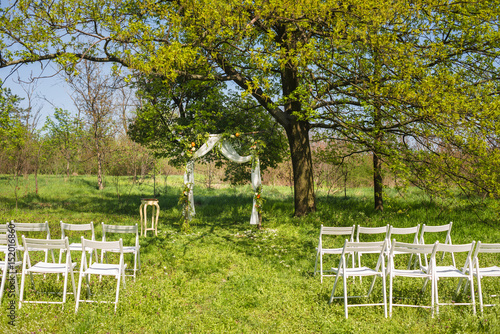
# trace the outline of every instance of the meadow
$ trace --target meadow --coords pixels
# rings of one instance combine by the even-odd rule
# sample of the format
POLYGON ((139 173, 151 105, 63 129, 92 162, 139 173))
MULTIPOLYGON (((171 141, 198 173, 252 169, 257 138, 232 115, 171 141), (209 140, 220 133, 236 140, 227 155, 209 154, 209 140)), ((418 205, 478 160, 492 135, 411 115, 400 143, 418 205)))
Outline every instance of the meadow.
MULTIPOLYGON (((66 305, 28 304, 17 310, 14 327, 8 324, 7 312, 8 298, 4 298, 0 307, 0 333, 307 333, 451 333, 500 332, 499 307, 490 307, 474 316, 470 307, 464 306, 441 307, 439 316, 432 318, 428 309, 395 308, 392 318, 385 319, 382 307, 351 308, 346 321, 342 299, 328 305, 334 278, 328 276, 321 284, 319 276, 313 274, 320 225, 333 226, 381 226, 389 224, 399 227, 408 227, 418 224, 441 225, 453 221, 452 239, 455 244, 475 241, 500 242, 500 236, 495 213, 485 208, 473 207, 458 199, 439 201, 429 198, 414 188, 402 194, 389 189, 384 213, 374 212, 371 189, 349 189, 346 196, 317 191, 317 212, 302 218, 293 217, 293 197, 289 188, 264 186, 263 228, 259 230, 249 224, 251 205, 253 193, 250 186, 205 188, 198 183, 195 193, 197 215, 187 232, 181 230, 181 211, 178 201, 182 186, 182 176, 170 175, 166 187, 162 180, 156 186, 160 205, 159 236, 140 237, 142 267, 136 281, 127 277, 127 288, 120 291, 120 299, 116 315, 111 304, 83 304, 76 315, 74 298, 71 294, 66 305)), ((22 178, 19 184, 17 210, 13 184, 9 176, 0 175, 0 221, 49 222, 53 239, 60 236, 59 222, 74 223, 95 222, 97 239, 101 236, 99 223, 118 224, 139 224, 139 207, 141 198, 153 196, 153 185, 150 179, 134 184, 129 177, 108 177, 106 189, 97 191, 95 177, 75 176, 65 181, 63 176, 40 176, 39 193, 35 196, 33 177, 22 178)), ((416 297, 418 303, 430 303, 430 291, 420 296, 421 281, 413 280, 395 282, 395 297, 416 297)), ((439 293, 444 300, 452 300, 457 281, 449 281, 439 293)), ((62 283, 50 277, 35 279, 52 289, 62 289, 62 283)), ((500 291, 500 279, 484 281, 484 290, 500 291)), ((367 288, 371 280, 349 282, 350 289, 356 291, 367 288)), ((337 266, 337 258, 326 258, 326 267, 337 266)), ((381 297, 379 279, 373 299, 381 297)), ((103 288, 112 289, 114 282, 103 283, 103 288)), ((499 263, 500 257, 490 257, 487 261, 499 263)), ((73 260, 79 262, 80 254, 73 254, 73 260)))

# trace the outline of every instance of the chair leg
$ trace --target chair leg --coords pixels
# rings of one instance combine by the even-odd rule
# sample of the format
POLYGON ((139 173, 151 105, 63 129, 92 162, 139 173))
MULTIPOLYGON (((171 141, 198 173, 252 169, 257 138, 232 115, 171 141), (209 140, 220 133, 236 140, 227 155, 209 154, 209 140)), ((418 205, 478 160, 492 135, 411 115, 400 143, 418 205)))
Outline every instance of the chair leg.
POLYGON ((320 282, 323 283, 323 267, 322 254, 320 254, 320 282))
POLYGON ((368 292, 367 296, 368 298, 373 290, 376 278, 377 278, 377 275, 374 275, 370 288, 368 292))
POLYGON ((67 293, 67 286, 68 276, 68 272, 67 269, 65 275, 64 273, 64 278, 63 295, 63 305, 66 301, 67 293))
POLYGON ((133 271, 134 283, 136 279, 137 267, 137 260, 138 254, 137 252, 138 251, 134 252, 134 267, 133 271))
POLYGON ((344 302, 345 316, 347 320, 348 318, 348 304, 347 287, 347 278, 344 274, 343 278, 344 294, 344 302))
POLYGON ((392 317, 393 298, 393 276, 391 275, 388 277, 390 278, 389 287, 389 317, 392 317))
POLYGON ((383 289, 384 309, 384 313, 386 319, 387 317, 387 304, 386 287, 386 279, 385 275, 382 276, 383 285, 383 289))
POLYGON ((483 301, 482 292, 481 279, 479 275, 477 275, 476 278, 477 278, 478 286, 478 293, 480 306, 480 310, 483 315, 483 301))
POLYGON ((439 306, 438 289, 438 282, 437 278, 434 278, 434 282, 433 282, 435 293, 435 306, 436 314, 439 315, 439 306))
MULTIPOLYGON (((434 281, 432 278, 431 300, 431 317, 434 318, 435 304, 435 300, 436 296, 434 286, 434 281)), ((426 283, 427 281, 429 279, 426 279, 426 283)))
POLYGON ((338 281, 340 275, 338 274, 337 273, 334 284, 332 291, 331 298, 330 296, 329 304, 331 304, 332 303, 334 298, 334 294, 338 281))
POLYGON ((469 278, 470 284, 471 301, 473 310, 473 314, 476 315, 476 310, 475 297, 474 293, 473 278, 472 273, 471 273, 469 278))
POLYGON ((81 289, 82 279, 84 274, 81 272, 80 271, 78 286, 77 292, 76 299, 75 313, 79 312, 78 311, 79 304, 80 300, 81 289))
POLYGON ((24 294, 25 276, 25 272, 23 267, 21 283, 21 288, 19 300, 19 310, 22 306, 22 305, 24 294))
MULTIPOLYGON (((117 287, 116 292, 115 305, 114 312, 116 313, 118 301, 119 299, 119 294, 120 282, 121 276, 119 273, 117 280, 117 287)), ((125 279, 122 280, 125 281, 125 279)))

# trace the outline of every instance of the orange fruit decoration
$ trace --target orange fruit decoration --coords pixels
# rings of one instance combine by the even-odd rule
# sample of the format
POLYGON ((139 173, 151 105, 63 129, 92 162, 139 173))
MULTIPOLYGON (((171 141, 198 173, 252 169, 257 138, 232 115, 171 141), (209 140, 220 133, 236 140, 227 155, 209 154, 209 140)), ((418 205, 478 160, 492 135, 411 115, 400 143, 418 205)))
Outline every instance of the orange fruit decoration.
POLYGON ((239 137, 240 134, 239 133, 235 133, 235 137, 239 137))
POLYGON ((194 143, 193 141, 191 144, 192 147, 195 147, 196 145, 195 141, 194 143))

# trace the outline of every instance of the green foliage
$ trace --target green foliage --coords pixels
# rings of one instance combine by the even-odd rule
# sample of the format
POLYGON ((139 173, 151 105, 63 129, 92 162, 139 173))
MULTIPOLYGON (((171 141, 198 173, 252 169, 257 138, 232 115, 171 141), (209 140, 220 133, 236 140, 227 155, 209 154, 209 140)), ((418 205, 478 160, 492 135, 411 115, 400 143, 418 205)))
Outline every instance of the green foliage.
POLYGON ((27 128, 21 123, 23 110, 19 106, 21 99, 11 93, 9 89, 2 88, 2 83, 0 80, 0 148, 7 153, 10 159, 14 159, 15 156, 23 146, 26 139, 27 128))
MULTIPOLYGON (((170 162, 176 166, 184 166, 192 157, 192 153, 204 144, 210 134, 222 134, 225 139, 230 141, 236 151, 243 155, 259 155, 262 170, 275 166, 282 161, 284 153, 284 136, 276 128, 276 124, 262 108, 226 89, 224 85, 216 83, 201 83, 178 78, 175 84, 169 84, 156 78, 149 80, 138 82, 139 94, 144 102, 143 107, 138 110, 136 117, 130 125, 129 134, 133 140, 152 149, 157 156, 170 158, 170 162)), ((251 166, 228 162, 216 150, 203 157, 203 161, 216 161, 216 166, 221 167, 226 164, 226 179, 235 184, 248 182, 251 166)))

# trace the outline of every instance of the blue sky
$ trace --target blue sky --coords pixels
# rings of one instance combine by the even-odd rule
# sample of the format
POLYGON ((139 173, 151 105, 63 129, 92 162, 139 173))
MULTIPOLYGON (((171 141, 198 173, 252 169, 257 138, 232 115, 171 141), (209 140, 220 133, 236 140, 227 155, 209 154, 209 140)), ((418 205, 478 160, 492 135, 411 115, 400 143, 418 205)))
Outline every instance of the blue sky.
POLYGON ((19 67, 15 72, 11 74, 13 68, 0 68, 0 78, 3 83, 3 88, 7 87, 11 89, 12 93, 26 99, 21 103, 21 107, 25 107, 29 104, 26 100, 27 95, 18 81, 26 82, 25 87, 29 89, 28 83, 32 77, 40 77, 30 85, 34 90, 34 102, 35 108, 41 107, 41 116, 38 125, 39 128, 43 126, 46 117, 52 114, 55 107, 63 108, 75 114, 75 108, 73 102, 70 97, 70 91, 62 76, 58 75, 54 66, 48 65, 43 71, 39 62, 32 64, 26 64, 19 67))

